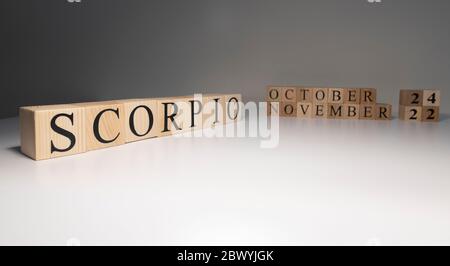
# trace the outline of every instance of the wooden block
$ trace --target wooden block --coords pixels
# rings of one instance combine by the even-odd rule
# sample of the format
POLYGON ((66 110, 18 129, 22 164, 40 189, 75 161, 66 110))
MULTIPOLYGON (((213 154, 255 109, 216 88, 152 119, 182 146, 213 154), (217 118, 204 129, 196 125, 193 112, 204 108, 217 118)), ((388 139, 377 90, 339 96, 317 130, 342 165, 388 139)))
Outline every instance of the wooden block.
POLYGON ((203 120, 204 100, 202 94, 195 94, 197 95, 182 97, 179 102, 177 99, 178 106, 179 104, 180 115, 183 122, 181 123, 182 127, 182 131, 194 131, 203 129, 203 120))
POLYGON ((125 124, 125 112, 123 103, 116 101, 110 101, 106 102, 97 102, 74 104, 84 108, 85 122, 85 127, 86 151, 90 151, 110 147, 121 145, 125 144, 126 135, 125 124))
POLYGON ((300 118, 310 118, 312 117, 313 109, 313 104, 311 103, 306 103, 301 102, 297 103, 297 117, 300 118))
POLYGON ((344 105, 340 104, 328 104, 328 113, 327 117, 330 119, 344 119, 345 117, 345 112, 344 105))
MULTIPOLYGON (((313 91, 313 103, 317 105, 323 105, 327 103, 328 99, 328 89, 326 88, 314 88, 313 91)), ((326 116, 326 113, 325 114, 326 116)))
POLYGON ((422 121, 425 122, 439 122, 440 120, 440 107, 430 106, 424 106, 422 110, 422 121))
POLYGON ((23 107, 19 109, 20 120, 21 150, 24 154, 35 160, 43 160, 82 153, 86 151, 84 127, 84 109, 73 105, 55 105, 51 106, 43 106, 23 107))
POLYGON ((361 95, 360 103, 361 105, 365 105, 376 104, 377 98, 377 90, 373 88, 363 88, 360 93, 361 93, 360 97, 361 95))
MULTIPOLYGON (((328 91, 328 103, 333 104, 343 104, 344 102, 344 89, 342 88, 329 88, 328 91)), ((330 110, 331 112, 331 107, 330 110)), ((342 109, 341 107, 340 109, 342 109)))
POLYGON ((355 88, 347 88, 345 89, 344 90, 344 104, 360 104, 361 102, 361 89, 355 88))
POLYGON ((328 112, 328 104, 324 103, 325 104, 313 104, 313 110, 312 117, 315 118, 327 118, 328 112))
POLYGON ((284 102, 296 102, 297 100, 297 88, 295 87, 284 87, 286 88, 282 88, 282 96, 281 101, 284 102))
POLYGON ((354 120, 358 120, 360 117, 360 105, 358 104, 344 104, 344 119, 354 120))
POLYGON ((280 115, 283 117, 296 117, 297 115, 297 103, 287 102, 282 102, 281 105, 281 111, 280 115))
POLYGON ((360 105, 360 119, 365 120, 371 120, 375 119, 376 109, 376 105, 360 105))
POLYGON ((225 104, 224 99, 226 98, 222 95, 216 94, 212 95, 205 94, 203 97, 203 128, 213 128, 220 125, 224 125, 224 108, 225 104))
POLYGON ((192 130, 201 129, 203 125, 203 119, 201 111, 203 105, 202 98, 191 96, 180 96, 182 97, 160 98, 155 99, 158 110, 158 115, 157 122, 159 126, 159 136, 168 136, 183 133, 192 130))
POLYGON ((224 122, 226 123, 230 123, 240 121, 243 119, 244 111, 244 105, 242 99, 242 95, 240 94, 225 94, 224 97, 224 122))
POLYGON ((399 104, 402 106, 422 106, 423 102, 423 91, 421 90, 401 90, 400 93, 400 99, 399 104))
POLYGON ((391 120, 392 110, 392 105, 388 104, 377 104, 375 107, 375 115, 374 119, 377 120, 391 120))
POLYGON ((266 101, 269 102, 281 102, 282 96, 282 87, 273 86, 269 86, 267 89, 266 101))
POLYGON ((421 121, 422 119, 422 107, 420 106, 402 106, 402 104, 399 108, 399 118, 400 120, 411 121, 421 121))
POLYGON ((281 112, 280 111, 280 105, 282 105, 278 102, 267 102, 267 115, 270 116, 280 116, 281 112))
POLYGON ((424 90, 423 93, 423 106, 432 107, 439 107, 441 102, 441 98, 440 91, 438 90, 424 90))
POLYGON ((302 103, 313 103, 313 88, 298 88, 297 91, 297 102, 302 103))
POLYGON ((156 137, 160 136, 160 127, 158 119, 158 109, 156 100, 152 99, 137 99, 131 100, 118 101, 124 105, 125 119, 125 142, 127 143, 147 139, 156 137))

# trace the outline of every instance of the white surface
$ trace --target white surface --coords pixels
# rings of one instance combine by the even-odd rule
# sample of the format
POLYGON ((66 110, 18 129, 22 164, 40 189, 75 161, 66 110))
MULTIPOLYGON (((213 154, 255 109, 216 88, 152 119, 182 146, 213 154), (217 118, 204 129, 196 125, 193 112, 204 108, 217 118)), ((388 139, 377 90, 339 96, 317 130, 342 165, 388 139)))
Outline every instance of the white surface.
POLYGON ((25 244, 64 245, 69 244, 94 245, 106 244, 145 245, 319 245, 333 244, 354 245, 379 244, 385 245, 410 244, 450 244, 450 120, 446 119, 439 124, 411 124, 398 121, 386 122, 282 119, 279 148, 269 150, 261 150, 257 139, 207 139, 165 138, 145 141, 60 159, 38 162, 32 161, 18 152, 19 138, 16 119, 0 120, 0 244, 25 244))

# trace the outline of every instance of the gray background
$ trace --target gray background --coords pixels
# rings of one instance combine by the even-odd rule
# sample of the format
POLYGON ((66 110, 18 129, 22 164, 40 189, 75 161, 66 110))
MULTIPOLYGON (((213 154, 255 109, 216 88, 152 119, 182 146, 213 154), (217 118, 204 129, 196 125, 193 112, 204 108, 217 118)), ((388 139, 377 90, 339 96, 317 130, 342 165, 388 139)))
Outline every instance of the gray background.
POLYGON ((182 95, 200 91, 217 92, 242 92, 246 100, 263 100, 267 84, 293 84, 297 85, 378 87, 380 102, 397 103, 399 88, 440 88, 443 92, 442 110, 448 113, 450 102, 449 91, 450 77, 450 0, 386 0, 376 5, 364 0, 136 0, 84 0, 80 3, 69 3, 65 0, 2 0, 0 4, 1 54, 0 84, 1 90, 0 118, 15 116, 19 106, 142 97, 182 95))

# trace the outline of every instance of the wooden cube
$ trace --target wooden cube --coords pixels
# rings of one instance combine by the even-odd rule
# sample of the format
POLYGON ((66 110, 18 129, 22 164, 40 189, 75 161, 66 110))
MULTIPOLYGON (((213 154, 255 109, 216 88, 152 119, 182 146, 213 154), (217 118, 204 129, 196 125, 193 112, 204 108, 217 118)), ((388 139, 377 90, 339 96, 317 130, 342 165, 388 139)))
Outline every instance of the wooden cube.
POLYGON ((121 145, 125 144, 126 135, 125 124, 126 117, 125 116, 124 104, 117 101, 110 101, 106 102, 97 102, 74 104, 83 108, 84 108, 85 122, 85 127, 86 151, 90 151, 110 147, 121 145))
POLYGON ((225 102, 225 98, 223 95, 215 94, 214 95, 208 94, 204 94, 203 97, 203 128, 213 128, 220 125, 224 125, 224 119, 225 115, 224 110, 225 102))
MULTIPOLYGON (((157 104, 158 112, 158 116, 157 120, 159 125, 159 136, 168 136, 183 133, 190 130, 193 123, 195 128, 202 128, 203 124, 203 117, 194 116, 197 120, 191 121, 191 104, 194 100, 194 96, 180 96, 182 97, 159 98, 155 99, 157 104)), ((196 112, 200 111, 196 108, 196 112)), ((201 102, 200 106, 204 105, 201 102)), ((197 103, 196 107, 199 107, 197 103)))
POLYGON ((184 121, 179 123, 183 124, 182 125, 182 132, 187 131, 194 131, 203 129, 203 120, 204 100, 202 94, 196 94, 193 96, 189 96, 181 97, 180 99, 176 99, 176 103, 178 103, 180 112, 179 116, 181 117, 178 119, 184 121))
POLYGON ((360 117, 360 105, 358 104, 344 104, 344 119, 354 120, 358 120, 360 117))
POLYGON ((284 102, 296 102, 297 100, 297 88, 295 87, 284 87, 286 88, 282 88, 282 94, 281 101, 284 102))
POLYGON ((423 93, 423 106, 430 107, 438 107, 440 106, 441 98, 440 91, 438 90, 424 90, 423 93))
POLYGON ((279 114, 283 117, 296 117, 297 115, 297 103, 287 102, 282 102, 281 105, 281 114, 279 114))
POLYGON ((439 122, 440 120, 440 107, 430 106, 426 106, 422 107, 422 121, 425 122, 439 122))
POLYGON ((376 105, 360 105, 360 119, 365 120, 371 120, 375 119, 376 109, 376 105))
POLYGON ((327 118, 328 114, 328 104, 324 103, 326 104, 313 104, 313 110, 312 117, 315 118, 327 118))
POLYGON ((281 103, 279 102, 267 102, 267 115, 270 116, 279 116, 281 115, 280 108, 281 103))
POLYGON ((421 121, 422 119, 422 107, 420 106, 402 106, 402 104, 399 108, 399 118, 400 120, 409 121, 421 121))
POLYGON ((86 152, 85 137, 84 109, 73 105, 54 105, 52 106, 42 106, 24 107, 20 108, 20 122, 21 152, 35 160, 43 160, 86 152))
POLYGON ((399 104, 402 106, 422 106, 423 102, 423 91, 421 90, 401 90, 400 93, 400 99, 399 104))
POLYGON ((282 96, 282 87, 270 86, 267 89, 266 101, 269 102, 281 102, 282 96))
POLYGON ((375 107, 375 120, 391 120, 392 110, 392 105, 388 104, 377 104, 375 107))
POLYGON ((333 104, 343 104, 344 102, 344 91, 346 91, 342 88, 329 88, 328 93, 328 103, 333 104))
POLYGON ((361 89, 355 88, 348 88, 344 89, 344 104, 350 104, 352 105, 361 103, 361 89))
POLYGON ((297 91, 297 102, 302 103, 308 103, 312 104, 313 100, 313 88, 298 88, 297 91))
POLYGON ((377 90, 373 88, 363 88, 360 93, 361 93, 360 97, 361 95, 360 103, 361 105, 365 105, 376 104, 377 98, 377 90))
POLYGON ((150 99, 135 99, 133 100, 127 100, 119 101, 124 104, 125 120, 125 139, 126 143, 152 138, 160 136, 160 127, 158 119, 158 111, 157 104, 156 100, 150 99))
POLYGON ((244 111, 244 105, 242 99, 242 95, 240 94, 225 94, 224 97, 224 122, 226 123, 230 123, 240 121, 243 119, 244 111))
POLYGON ((344 105, 340 104, 328 104, 328 113, 327 117, 330 119, 344 119, 345 117, 345 112, 344 105))
POLYGON ((304 103, 301 102, 297 103, 297 117, 300 118, 310 118, 312 117, 313 109, 313 104, 311 103, 304 103))
MULTIPOLYGON (((326 88, 314 88, 313 91, 313 103, 317 105, 322 105, 327 104, 328 100, 328 89, 326 88)), ((326 116, 326 113, 325 114, 326 116)))

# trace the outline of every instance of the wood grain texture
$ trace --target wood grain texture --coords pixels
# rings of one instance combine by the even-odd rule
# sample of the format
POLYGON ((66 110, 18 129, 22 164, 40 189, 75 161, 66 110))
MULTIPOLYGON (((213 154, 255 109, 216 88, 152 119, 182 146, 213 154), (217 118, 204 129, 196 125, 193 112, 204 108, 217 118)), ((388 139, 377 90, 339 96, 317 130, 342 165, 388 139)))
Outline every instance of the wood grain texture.
POLYGON ((400 93, 399 104, 402 106, 422 106, 423 102, 423 91, 421 90, 401 90, 400 93))
POLYGON ((281 106, 280 110, 281 114, 279 114, 283 117, 296 117, 297 115, 297 103, 295 102, 282 102, 280 108, 281 106))
POLYGON ((125 114, 124 105, 118 101, 108 101, 104 102, 82 103, 75 105, 84 108, 85 120, 86 151, 89 151, 106 148, 125 144, 126 135, 125 124, 125 114))
POLYGON ((363 120, 374 120, 375 118, 376 109, 376 105, 370 104, 361 104, 360 107, 360 119, 363 120))
POLYGON ((203 116, 204 102, 203 95, 201 94, 196 94, 192 97, 187 97, 188 102, 189 118, 188 116, 189 129, 190 131, 194 131, 203 129, 203 116))
MULTIPOLYGON (((192 120, 191 113, 191 101, 193 101, 195 97, 185 96, 178 97, 174 97, 160 98, 156 99, 156 103, 158 112, 159 136, 163 137, 182 133, 203 127, 203 119, 197 115, 195 116, 195 120, 192 120)), ((201 97, 200 99, 196 99, 202 101, 201 97)))
POLYGON ((314 88, 313 91, 313 104, 319 105, 322 104, 326 104, 328 101, 328 88, 314 88))
POLYGON ((328 91, 328 103, 331 104, 343 104, 344 102, 344 94, 345 90, 342 88, 329 88, 328 91))
POLYGON ((143 140, 160 136, 160 127, 158 119, 158 111, 157 104, 156 100, 150 99, 135 99, 133 100, 127 100, 119 101, 124 105, 125 121, 125 139, 126 143, 143 140))
POLYGON ((332 103, 328 104, 328 111, 327 118, 332 119, 345 119, 345 112, 344 105, 342 104, 335 104, 332 103))
POLYGON ((300 118, 312 118, 313 110, 313 105, 312 103, 308 103, 298 102, 297 105, 297 117, 300 118))
POLYGON ((26 107, 22 107, 19 111, 20 136, 21 142, 21 152, 35 160, 39 159, 36 153, 36 122, 35 115, 34 111, 30 110, 26 107))
POLYGON ((358 120, 360 117, 360 105, 358 104, 344 104, 344 119, 353 120, 358 120))
POLYGON ((282 88, 282 94, 281 101, 284 102, 297 102, 297 88, 295 87, 286 87, 282 88))
POLYGON ((440 120, 440 107, 436 106, 425 106, 423 107, 422 108, 422 117, 421 121, 424 122, 439 122, 440 120))
MULTIPOLYGON (((121 145, 130 142, 208 128, 242 120, 244 112, 244 107, 241 94, 210 94, 205 96, 201 95, 147 99, 133 99, 60 105, 23 107, 19 110, 20 118, 21 152, 36 160, 41 160, 53 158, 121 145)), ((297 90, 293 90, 293 96, 297 96, 297 90)))
POLYGON ((203 96, 203 128, 213 128, 224 124, 225 112, 224 114, 225 98, 223 95, 217 94, 207 94, 203 96))
POLYGON ((313 102, 313 88, 312 88, 301 87, 297 88, 297 102, 302 103, 307 103, 312 104, 313 102))
MULTIPOLYGON (((183 133, 189 131, 201 130, 203 127, 203 118, 204 100, 203 95, 199 94, 200 95, 188 96, 183 96, 174 98, 174 101, 177 107, 178 111, 177 118, 176 117, 177 124, 182 128, 174 133, 183 133)), ((223 96, 217 95, 221 97, 223 96)), ((223 122, 223 118, 221 121, 223 122)), ((220 103, 223 104, 223 102, 220 103)))
POLYGON ((21 107, 19 113, 20 117, 21 147, 21 152, 35 160, 43 160, 82 153, 86 151, 84 124, 84 109, 73 105, 54 105, 52 106, 43 106, 21 107))
POLYGON ((328 110, 328 104, 324 103, 325 104, 313 104, 313 110, 312 117, 315 118, 327 118, 328 110))
POLYGON ((243 101, 242 96, 241 94, 223 94, 224 100, 224 107, 223 105, 224 111, 223 110, 224 116, 224 123, 231 123, 240 121, 243 119, 244 111, 244 105, 243 101))
POLYGON ((280 108, 280 102, 267 102, 267 115, 270 116, 279 116, 281 115, 280 108))
POLYGON ((422 119, 422 107, 420 106, 405 106, 401 105, 399 108, 399 119, 402 120, 407 121, 411 121, 420 122, 422 119))
POLYGON ((375 115, 374 119, 377 120, 391 120, 392 118, 392 105, 388 104, 382 104, 378 103, 375 107, 375 115))
POLYGON ((439 90, 424 90, 423 93, 423 104, 421 105, 428 107, 439 107, 441 103, 441 94, 439 90))
POLYGON ((283 88, 281 87, 273 86, 269 86, 267 87, 266 100, 268 102, 281 102, 282 96, 282 92, 283 88))
POLYGON ((360 94, 361 98, 360 99, 360 103, 361 105, 365 105, 376 104, 377 100, 377 90, 374 88, 364 88, 360 89, 360 94))
POLYGON ((360 104, 361 102, 361 89, 357 88, 347 88, 345 89, 344 90, 344 104, 360 104))

